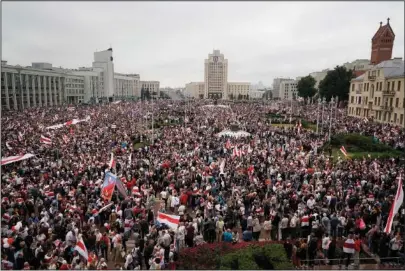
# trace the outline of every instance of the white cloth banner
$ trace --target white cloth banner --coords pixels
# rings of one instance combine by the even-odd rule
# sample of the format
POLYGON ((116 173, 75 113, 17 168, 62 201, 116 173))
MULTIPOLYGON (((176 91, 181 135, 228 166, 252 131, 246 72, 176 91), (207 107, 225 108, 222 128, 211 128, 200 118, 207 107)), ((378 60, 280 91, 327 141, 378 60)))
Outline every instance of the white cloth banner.
POLYGON ((13 163, 18 161, 22 161, 23 160, 28 159, 35 156, 34 154, 24 154, 26 155, 14 156, 6 157, 1 159, 1 166, 13 163))

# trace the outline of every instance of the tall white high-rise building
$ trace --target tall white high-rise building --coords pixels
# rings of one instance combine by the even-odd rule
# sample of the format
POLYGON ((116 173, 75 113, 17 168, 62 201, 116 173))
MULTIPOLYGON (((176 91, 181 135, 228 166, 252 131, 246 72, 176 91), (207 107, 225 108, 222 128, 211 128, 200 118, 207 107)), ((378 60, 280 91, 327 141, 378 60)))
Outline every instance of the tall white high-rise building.
POLYGON ((102 77, 100 81, 100 88, 103 89, 104 95, 102 96, 111 98, 114 94, 114 68, 112 52, 113 52, 112 48, 109 48, 108 50, 96 52, 94 53, 94 57, 93 68, 101 68, 103 69, 102 73, 102 77))
POLYGON ((204 79, 205 89, 204 98, 227 99, 227 93, 228 71, 228 60, 224 58, 224 54, 221 54, 219 50, 214 50, 212 54, 209 54, 208 59, 205 60, 205 75, 204 79))

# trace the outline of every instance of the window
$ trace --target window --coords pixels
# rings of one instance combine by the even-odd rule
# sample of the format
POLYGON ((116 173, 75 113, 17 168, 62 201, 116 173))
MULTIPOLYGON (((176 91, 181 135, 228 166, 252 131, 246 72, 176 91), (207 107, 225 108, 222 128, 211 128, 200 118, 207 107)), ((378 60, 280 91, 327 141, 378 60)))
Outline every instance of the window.
POLYGON ((395 81, 392 82, 392 86, 391 90, 394 91, 395 85, 395 81))
POLYGON ((353 92, 355 88, 355 84, 352 84, 352 90, 353 92))
POLYGON ((380 76, 380 70, 377 71, 377 76, 380 76))
POLYGON ((397 91, 400 91, 401 87, 401 81, 398 81, 397 86, 397 91))
POLYGON ((353 105, 354 101, 354 96, 351 96, 351 102, 353 105))
POLYGON ((399 98, 396 98, 395 107, 398 108, 399 104, 399 98))
POLYGON ((387 90, 391 89, 390 88, 390 82, 388 82, 387 85, 387 90))

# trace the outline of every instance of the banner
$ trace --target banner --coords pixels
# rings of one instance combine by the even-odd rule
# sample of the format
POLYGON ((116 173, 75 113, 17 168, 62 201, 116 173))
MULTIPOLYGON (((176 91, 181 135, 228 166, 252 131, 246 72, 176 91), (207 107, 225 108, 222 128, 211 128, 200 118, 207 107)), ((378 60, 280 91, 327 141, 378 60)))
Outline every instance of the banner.
POLYGON ((105 176, 104 181, 102 188, 101 195, 104 200, 110 201, 116 185, 117 179, 117 177, 113 174, 111 172, 107 172, 105 176))
POLYGON ((6 157, 1 159, 1 163, 2 167, 4 165, 10 164, 15 162, 20 161, 31 158, 35 156, 34 154, 24 154, 26 155, 14 156, 6 157))

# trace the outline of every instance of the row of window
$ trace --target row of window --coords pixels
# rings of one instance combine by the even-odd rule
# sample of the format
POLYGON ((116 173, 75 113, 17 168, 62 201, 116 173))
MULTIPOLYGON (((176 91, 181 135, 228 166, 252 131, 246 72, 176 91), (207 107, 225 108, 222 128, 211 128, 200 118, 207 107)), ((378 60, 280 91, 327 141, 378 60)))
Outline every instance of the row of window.
MULTIPOLYGON (((390 81, 392 82, 387 82, 387 86, 386 90, 395 91, 395 89, 398 91, 402 90, 401 89, 401 81, 390 81)), ((358 90, 359 92, 363 91, 363 84, 364 86, 364 91, 367 92, 369 91, 371 85, 371 91, 374 91, 374 84, 366 83, 362 84, 362 83, 358 85, 358 90)), ((382 91, 383 83, 384 82, 377 82, 376 85, 376 91, 382 91)), ((356 90, 355 89, 355 84, 352 84, 352 91, 356 90)))
MULTIPOLYGON (((376 111, 375 114, 375 120, 382 122, 396 123, 397 124, 405 125, 404 120, 404 114, 399 114, 399 119, 397 113, 393 113, 384 111, 376 111)), ((349 107, 349 115, 363 117, 371 117, 371 110, 369 109, 365 109, 359 108, 349 107)))
MULTIPOLYGON (((392 97, 391 98, 381 99, 381 97, 374 97, 374 105, 377 106, 381 106, 381 100, 383 100, 383 104, 388 106, 393 107, 393 101, 394 101, 392 97)), ((366 105, 368 104, 368 97, 365 97, 365 99, 361 99, 363 98, 360 96, 351 96, 350 101, 351 104, 366 105)), ((395 104, 394 108, 398 108, 401 106, 399 102, 399 98, 396 98, 395 100, 395 104)), ((405 97, 402 104, 402 108, 405 108, 405 97)))

